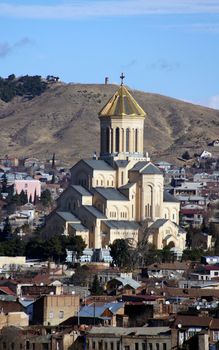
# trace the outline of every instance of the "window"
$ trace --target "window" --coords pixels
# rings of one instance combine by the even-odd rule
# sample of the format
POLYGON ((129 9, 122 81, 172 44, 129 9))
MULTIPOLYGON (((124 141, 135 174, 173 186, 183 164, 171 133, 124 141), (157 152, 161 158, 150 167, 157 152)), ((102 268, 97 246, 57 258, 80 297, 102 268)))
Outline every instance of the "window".
POLYGON ((218 276, 218 272, 214 272, 214 276, 218 276))
POLYGON ((29 186, 27 185, 29 184, 25 183, 25 189, 29 186))
POLYGON ((49 314, 49 319, 53 319, 54 315, 53 311, 50 311, 49 314))
POLYGON ((121 342, 117 341, 117 350, 120 350, 120 343, 121 342))
POLYGON ((219 331, 213 331, 213 341, 218 341, 219 339, 219 331))
POLYGON ((117 152, 119 152, 119 147, 120 139, 119 141, 120 134, 119 136, 120 131, 119 128, 116 128, 116 143, 115 147, 116 145, 115 150, 117 152))
POLYGON ((114 343, 112 341, 110 344, 110 349, 113 350, 114 350, 114 343))
POLYGON ((124 174, 122 170, 121 175, 121 185, 123 185, 124 179, 124 174))
POLYGON ((156 350, 159 350, 160 348, 160 344, 158 343, 156 343, 156 350))
POLYGON ((125 348, 125 350, 130 350, 130 346, 126 345, 125 348))
POLYGON ((165 343, 163 343, 163 350, 167 350, 167 344, 165 343))
MULTIPOLYGON (((7 343, 3 342, 3 349, 6 349, 6 344, 7 343)), ((28 348, 26 345, 26 349, 29 350, 29 342, 29 341, 25 343, 27 344, 28 342, 28 348)))
POLYGON ((138 150, 138 129, 136 129, 135 132, 135 152, 139 151, 138 150))
POLYGON ((149 350, 153 350, 153 344, 151 343, 147 344, 149 345, 149 350))
POLYGON ((64 311, 59 311, 59 318, 62 319, 64 318, 64 311))
POLYGON ((130 132, 129 129, 126 129, 126 152, 129 152, 129 136, 130 132))
POLYGON ((147 350, 147 346, 146 343, 142 343, 142 350, 147 350))
POLYGON ((13 341, 11 344, 11 349, 14 350, 14 345, 15 345, 13 341))
POLYGON ((93 340, 92 345, 92 349, 95 349, 95 342, 93 340))
POLYGON ((139 343, 135 343, 135 350, 139 350, 139 343))

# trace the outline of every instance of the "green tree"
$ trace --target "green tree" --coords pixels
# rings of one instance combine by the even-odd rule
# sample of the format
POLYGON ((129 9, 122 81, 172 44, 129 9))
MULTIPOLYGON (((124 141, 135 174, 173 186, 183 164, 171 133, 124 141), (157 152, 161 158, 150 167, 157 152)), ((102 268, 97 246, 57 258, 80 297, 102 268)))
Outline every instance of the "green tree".
POLYGON ((183 252, 182 260, 188 261, 187 260, 200 262, 200 259, 201 257, 204 253, 205 252, 201 249, 185 249, 183 252))
POLYGON ((89 266, 84 265, 82 266, 78 266, 75 271, 75 273, 72 277, 71 279, 71 283, 73 283, 75 285, 83 286, 87 286, 89 282, 90 278, 90 271, 88 267, 89 266))
POLYGON ((65 247, 66 248, 69 250, 76 252, 76 256, 78 260, 81 256, 83 252, 86 247, 86 245, 84 241, 81 236, 70 236, 68 237, 66 242, 65 247))
POLYGON ((190 152, 186 151, 182 154, 182 158, 186 160, 189 160, 191 158, 189 153, 190 152))
POLYGON ((102 295, 104 291, 98 279, 98 277, 99 276, 95 275, 91 286, 90 291, 92 295, 102 295))
POLYGON ((121 268, 130 268, 132 262, 131 261, 130 245, 128 241, 129 240, 121 239, 116 239, 110 246, 110 255, 112 256, 114 264, 121 268))
POLYGON ((47 206, 51 203, 52 199, 51 196, 51 192, 47 189, 45 189, 41 194, 41 201, 43 205, 43 206, 47 206))
POLYGON ((7 187, 8 183, 6 173, 4 173, 2 177, 2 188, 1 192, 3 193, 7 193, 7 187))
POLYGON ((27 192, 24 192, 24 190, 22 190, 19 195, 20 199, 21 206, 22 205, 23 205, 27 203, 28 201, 27 192))
POLYGON ((4 225, 3 230, 1 236, 2 239, 0 240, 4 240, 3 241, 10 238, 12 234, 12 229, 9 219, 9 217, 6 217, 5 221, 4 219, 4 225))

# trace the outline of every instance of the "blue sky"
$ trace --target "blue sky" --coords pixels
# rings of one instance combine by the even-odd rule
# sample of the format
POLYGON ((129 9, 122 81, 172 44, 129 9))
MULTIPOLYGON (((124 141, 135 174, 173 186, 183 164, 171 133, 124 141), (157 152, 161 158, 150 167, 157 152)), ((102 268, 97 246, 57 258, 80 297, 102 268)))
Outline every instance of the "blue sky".
POLYGON ((109 82, 118 83, 121 71, 126 75, 125 83, 132 88, 149 92, 153 92, 213 107, 219 109, 219 0, 79 0, 18 0, 0 1, 0 76, 5 77, 12 73, 19 75, 58 75, 64 82, 103 83, 105 75, 109 77, 109 82))

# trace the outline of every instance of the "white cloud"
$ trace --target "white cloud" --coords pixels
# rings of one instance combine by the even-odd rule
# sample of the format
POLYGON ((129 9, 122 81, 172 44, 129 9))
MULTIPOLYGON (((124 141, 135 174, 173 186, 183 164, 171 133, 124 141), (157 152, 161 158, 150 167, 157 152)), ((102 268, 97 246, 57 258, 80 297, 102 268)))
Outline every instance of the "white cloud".
POLYGON ((71 19, 91 17, 129 16, 135 16, 147 14, 182 14, 205 13, 219 13, 219 0, 105 0, 101 1, 93 0, 83 0, 79 1, 73 1, 65 3, 49 5, 19 4, 13 4, 5 2, 0 4, 0 16, 3 17, 25 18, 38 19, 71 19))
POLYGON ((219 109, 219 95, 217 95, 210 97, 207 101, 207 105, 206 103, 207 107, 209 107, 215 109, 219 109))

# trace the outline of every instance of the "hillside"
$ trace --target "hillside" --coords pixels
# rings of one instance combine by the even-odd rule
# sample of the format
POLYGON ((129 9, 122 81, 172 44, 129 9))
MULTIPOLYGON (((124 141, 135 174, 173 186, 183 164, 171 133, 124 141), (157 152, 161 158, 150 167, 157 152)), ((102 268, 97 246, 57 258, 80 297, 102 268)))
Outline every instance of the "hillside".
MULTIPOLYGON (((99 152, 99 125, 98 112, 116 90, 117 85, 73 84, 54 83, 41 95, 28 100, 23 97, 15 97, 12 101, 7 103, 0 100, 0 155, 15 155, 21 157, 33 155, 44 159, 51 156, 54 151, 58 157, 70 164, 81 158, 91 157, 94 151, 99 152)), ((130 90, 134 97, 147 113, 145 121, 145 149, 156 159, 164 158, 168 160, 175 160, 186 148, 192 154, 206 147, 207 143, 213 139, 219 138, 219 111, 206 108, 159 95, 130 90)))

